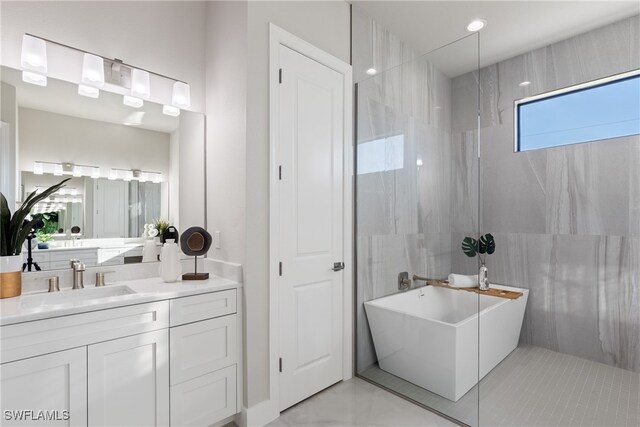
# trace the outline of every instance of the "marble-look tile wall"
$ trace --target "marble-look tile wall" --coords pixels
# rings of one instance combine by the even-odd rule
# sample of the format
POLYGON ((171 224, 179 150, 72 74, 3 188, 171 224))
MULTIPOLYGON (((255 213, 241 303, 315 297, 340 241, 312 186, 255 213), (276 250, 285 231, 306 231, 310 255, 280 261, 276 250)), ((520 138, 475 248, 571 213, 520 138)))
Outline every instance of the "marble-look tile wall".
MULTIPOLYGON (((631 70, 640 67, 640 18, 636 16, 484 68, 480 71, 481 97, 481 231, 494 233, 498 249, 488 260, 492 282, 531 289, 521 341, 605 363, 640 373, 640 253, 637 248, 640 237, 640 137, 636 136, 514 154, 513 101, 528 96, 631 70), (529 80, 531 85, 523 88, 517 84, 529 80)), ((471 73, 452 79, 453 110, 468 108, 469 82, 475 82, 478 74, 471 73)), ((453 134, 475 131, 475 123, 454 114, 452 120, 453 134)))
MULTIPOLYGON (((450 273, 453 253, 452 230, 462 232, 477 229, 477 132, 462 132, 452 135, 451 79, 432 64, 429 56, 418 57, 410 48, 390 32, 362 14, 354 7, 353 43, 354 71, 357 82, 357 143, 359 147, 372 141, 396 135, 403 136, 402 167, 357 175, 356 185, 357 219, 356 244, 357 270, 357 370, 362 371, 377 361, 362 302, 397 292, 397 274, 403 271, 438 278, 445 277, 450 273), (385 70, 372 78, 364 72, 373 66, 379 71, 385 70)), ((477 39, 470 38, 450 48, 453 55, 464 51, 476 52, 477 39)), ((393 157, 391 147, 387 145, 384 157, 393 157)), ((471 104, 477 104, 477 95, 466 100, 471 104)), ((475 110, 468 110, 470 114, 476 115, 475 110)), ((478 269, 476 264, 469 272, 478 269)))

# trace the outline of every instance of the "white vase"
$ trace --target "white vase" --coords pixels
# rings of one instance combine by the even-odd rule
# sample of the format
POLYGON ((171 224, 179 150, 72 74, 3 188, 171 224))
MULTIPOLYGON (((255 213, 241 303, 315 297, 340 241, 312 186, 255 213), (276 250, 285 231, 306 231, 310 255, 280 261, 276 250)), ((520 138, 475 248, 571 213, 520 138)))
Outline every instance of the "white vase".
POLYGON ((178 247, 173 239, 167 239, 161 250, 160 259, 159 274, 163 281, 169 283, 176 282, 182 271, 178 247))
POLYGON ((143 252, 143 257, 142 262, 153 262, 157 261, 157 247, 156 243, 154 239, 148 239, 144 241, 143 252))
POLYGON ((0 298, 8 298, 18 296, 21 294, 21 283, 22 267, 23 263, 22 259, 22 255, 17 255, 13 256, 6 256, 0 257, 0 298))

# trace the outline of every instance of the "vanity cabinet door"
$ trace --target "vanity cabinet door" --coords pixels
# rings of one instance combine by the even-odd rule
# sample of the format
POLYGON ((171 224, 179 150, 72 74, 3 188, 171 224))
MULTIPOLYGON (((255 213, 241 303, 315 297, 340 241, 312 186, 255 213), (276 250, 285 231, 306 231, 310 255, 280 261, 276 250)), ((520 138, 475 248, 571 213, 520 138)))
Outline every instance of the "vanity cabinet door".
POLYGON ((86 347, 77 348, 25 359, 0 365, 1 377, 0 405, 2 418, 0 425, 5 426, 33 425, 54 426, 87 426, 87 358, 86 347))
POLYGON ((88 347, 88 421, 90 426, 169 426, 169 362, 168 329, 156 331, 95 344, 88 347))

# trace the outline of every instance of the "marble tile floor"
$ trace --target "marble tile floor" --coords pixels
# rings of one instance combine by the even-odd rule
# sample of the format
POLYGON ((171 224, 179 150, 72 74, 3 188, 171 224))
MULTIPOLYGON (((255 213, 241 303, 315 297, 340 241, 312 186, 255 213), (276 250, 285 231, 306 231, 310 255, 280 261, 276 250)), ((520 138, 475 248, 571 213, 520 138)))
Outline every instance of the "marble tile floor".
MULTIPOLYGON (((516 349, 480 382, 480 426, 552 426, 635 427, 640 426, 640 374, 573 356, 534 346, 524 346, 516 349)), ((362 376, 471 426, 478 425, 478 389, 474 388, 457 402, 450 401, 381 370, 375 365, 362 372, 362 376)))
POLYGON ((378 426, 401 427, 456 426, 456 424, 361 379, 354 378, 348 381, 339 383, 284 411, 279 418, 270 423, 267 427, 305 427, 309 426, 338 427, 352 427, 378 426))

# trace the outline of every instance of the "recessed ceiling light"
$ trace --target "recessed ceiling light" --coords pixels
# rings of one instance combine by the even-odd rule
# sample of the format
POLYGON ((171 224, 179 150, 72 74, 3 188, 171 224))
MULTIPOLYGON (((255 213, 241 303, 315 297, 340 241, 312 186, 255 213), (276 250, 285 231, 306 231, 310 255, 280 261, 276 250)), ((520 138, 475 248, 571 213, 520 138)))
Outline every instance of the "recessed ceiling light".
POLYGON ((377 74, 377 70, 374 68, 370 68, 365 72, 369 75, 373 75, 377 74))
POLYGON ((524 81, 520 83, 519 84, 520 87, 525 87, 530 85, 532 83, 529 81, 524 81))
POLYGON ((486 21, 482 19, 477 19, 472 21, 466 26, 466 30, 470 32, 475 32, 479 31, 485 27, 486 23, 486 21))

